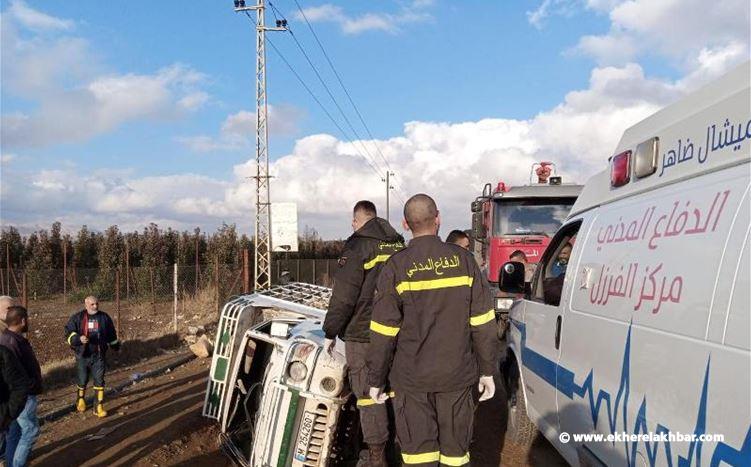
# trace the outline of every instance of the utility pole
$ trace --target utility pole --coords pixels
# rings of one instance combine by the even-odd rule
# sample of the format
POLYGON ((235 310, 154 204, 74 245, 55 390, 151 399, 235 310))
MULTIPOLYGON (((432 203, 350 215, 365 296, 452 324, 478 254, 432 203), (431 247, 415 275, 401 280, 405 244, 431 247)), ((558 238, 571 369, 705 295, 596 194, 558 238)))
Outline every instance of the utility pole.
POLYGON ((389 221, 390 207, 390 190, 394 190, 394 186, 392 186, 390 181, 390 177, 396 175, 392 172, 387 169, 385 179, 382 178, 386 185, 386 220, 389 221))
POLYGON ((286 31, 286 20, 277 20, 276 27, 265 27, 265 0, 258 0, 254 6, 245 6, 245 0, 234 0, 235 12, 241 12, 245 14, 249 11, 256 11, 256 123, 256 175, 252 178, 256 180, 255 254, 255 282, 254 286, 256 290, 269 288, 271 284, 271 240, 270 236, 271 218, 271 206, 269 180, 268 141, 267 110, 265 34, 268 31, 286 31))

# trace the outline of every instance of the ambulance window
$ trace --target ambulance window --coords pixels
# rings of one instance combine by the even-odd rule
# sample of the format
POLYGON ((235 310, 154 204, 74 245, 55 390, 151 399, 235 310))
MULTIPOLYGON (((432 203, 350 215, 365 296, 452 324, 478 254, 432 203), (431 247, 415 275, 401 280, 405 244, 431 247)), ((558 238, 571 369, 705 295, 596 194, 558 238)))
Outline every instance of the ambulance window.
POLYGON ((533 298, 548 305, 555 306, 559 305, 569 263, 581 221, 578 221, 562 228, 555 236, 549 245, 539 265, 534 279, 533 298))

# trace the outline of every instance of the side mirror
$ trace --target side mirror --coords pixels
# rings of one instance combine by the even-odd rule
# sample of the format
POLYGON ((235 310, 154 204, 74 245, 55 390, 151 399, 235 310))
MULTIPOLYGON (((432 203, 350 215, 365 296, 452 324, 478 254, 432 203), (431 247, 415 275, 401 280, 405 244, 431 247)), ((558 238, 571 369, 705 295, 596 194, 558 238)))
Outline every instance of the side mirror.
POLYGON ((513 294, 524 294, 526 290, 525 287, 525 268, 523 263, 513 261, 505 263, 500 269, 499 274, 499 287, 501 291, 513 294))

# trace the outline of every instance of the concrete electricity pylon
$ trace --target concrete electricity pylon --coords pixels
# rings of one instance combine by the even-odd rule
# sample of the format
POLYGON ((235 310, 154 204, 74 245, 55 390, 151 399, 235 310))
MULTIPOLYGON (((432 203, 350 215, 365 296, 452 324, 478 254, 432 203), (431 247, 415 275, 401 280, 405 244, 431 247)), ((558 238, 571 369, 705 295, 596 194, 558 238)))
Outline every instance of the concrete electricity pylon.
POLYGON ((265 27, 265 0, 258 0, 254 6, 246 6, 244 0, 234 0, 235 12, 241 12, 247 14, 248 11, 256 11, 256 137, 256 174, 253 178, 256 182, 256 211, 254 239, 255 247, 255 277, 254 286, 255 290, 271 288, 271 205, 269 179, 268 140, 267 111, 265 32, 270 31, 286 31, 286 20, 278 20, 275 27, 265 27))
POLYGON ((394 189, 394 186, 391 185, 390 177, 394 176, 394 173, 387 169, 385 178, 382 178, 382 180, 386 185, 386 220, 389 221, 390 219, 390 191, 394 189))

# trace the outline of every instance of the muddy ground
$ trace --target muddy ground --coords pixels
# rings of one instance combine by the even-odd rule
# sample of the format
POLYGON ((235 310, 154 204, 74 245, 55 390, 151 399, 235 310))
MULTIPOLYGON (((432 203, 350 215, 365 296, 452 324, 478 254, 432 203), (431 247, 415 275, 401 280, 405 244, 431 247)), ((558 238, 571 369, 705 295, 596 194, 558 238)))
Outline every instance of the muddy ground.
MULTIPOLYGON (((97 419, 90 411, 84 414, 73 413, 42 426, 42 434, 34 451, 32 465, 55 467, 64 465, 99 466, 107 465, 164 466, 227 466, 232 465, 221 451, 217 442, 218 431, 215 424, 201 417, 206 378, 211 361, 196 359, 165 374, 133 385, 108 401, 109 418, 97 419), (109 433, 102 439, 86 439, 101 431, 109 433)), ((475 433, 475 441, 471 453, 474 466, 553 466, 565 464, 552 446, 540 436, 529 451, 509 443, 504 443, 501 427, 505 426, 505 394, 500 390, 497 397, 480 405, 475 433)), ((160 366, 169 361, 169 355, 161 355, 158 359, 115 372, 110 378, 113 383, 126 380, 130 375, 160 366)), ((73 398, 63 388, 45 396, 40 412, 45 413, 73 398)))

